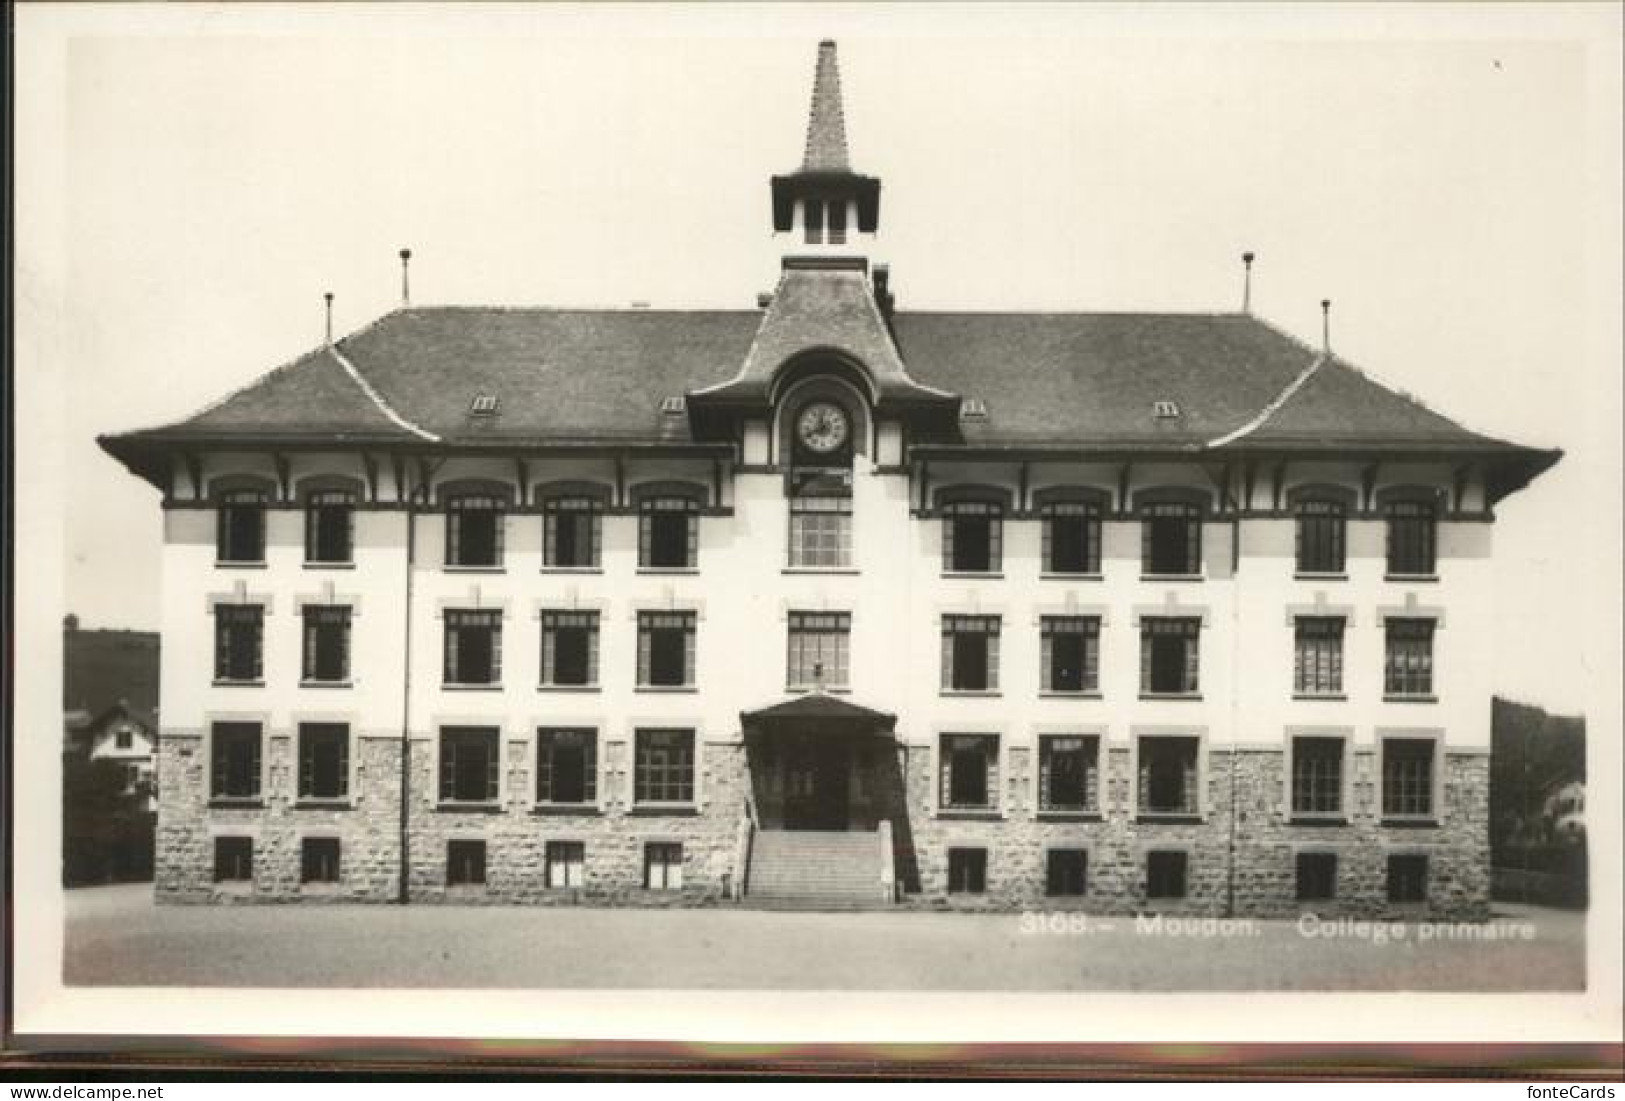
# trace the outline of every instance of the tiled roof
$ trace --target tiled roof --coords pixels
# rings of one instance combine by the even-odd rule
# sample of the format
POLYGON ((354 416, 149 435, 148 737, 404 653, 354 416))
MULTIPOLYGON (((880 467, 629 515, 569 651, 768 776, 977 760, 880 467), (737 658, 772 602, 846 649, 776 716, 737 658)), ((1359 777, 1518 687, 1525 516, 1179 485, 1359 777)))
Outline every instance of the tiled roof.
POLYGON ((985 402, 987 419, 961 423, 965 445, 993 447, 1204 449, 1234 434, 1230 447, 1356 447, 1399 450, 1493 450, 1511 447, 1472 432, 1328 356, 1303 380, 1319 353, 1249 315, 899 312, 889 333, 858 273, 790 271, 766 311, 563 310, 441 307, 401 309, 346 339, 277 370, 202 413, 174 425, 107 438, 107 448, 129 461, 127 447, 225 438, 390 440, 423 445, 429 435, 448 445, 515 443, 549 445, 690 442, 688 422, 660 411, 664 398, 763 397, 773 372, 795 353, 817 347, 843 350, 867 366, 884 395, 951 403, 956 395, 985 402), (497 398, 496 416, 471 416, 471 401, 481 394, 497 398), (1174 402, 1178 416, 1158 418, 1156 402, 1174 402))
POLYGON ((735 378, 722 385, 708 388, 701 393, 716 398, 765 398, 777 370, 792 358, 810 351, 839 352, 865 365, 881 398, 951 399, 951 395, 922 388, 907 370, 880 314, 862 270, 821 270, 787 266, 735 378))
POLYGON ((849 172, 849 163, 835 42, 826 40, 820 43, 812 95, 804 160, 802 170, 808 172, 849 172))

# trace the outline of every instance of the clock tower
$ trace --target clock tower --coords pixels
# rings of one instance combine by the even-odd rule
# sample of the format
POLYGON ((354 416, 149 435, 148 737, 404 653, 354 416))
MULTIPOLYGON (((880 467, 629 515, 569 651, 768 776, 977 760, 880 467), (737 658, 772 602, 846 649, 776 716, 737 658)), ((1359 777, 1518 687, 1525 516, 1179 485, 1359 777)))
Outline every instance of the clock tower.
POLYGON ((835 41, 820 42, 802 167, 796 172, 771 178, 774 232, 792 235, 791 250, 806 255, 835 256, 860 254, 861 239, 872 236, 878 228, 880 180, 853 171, 849 160, 835 41))

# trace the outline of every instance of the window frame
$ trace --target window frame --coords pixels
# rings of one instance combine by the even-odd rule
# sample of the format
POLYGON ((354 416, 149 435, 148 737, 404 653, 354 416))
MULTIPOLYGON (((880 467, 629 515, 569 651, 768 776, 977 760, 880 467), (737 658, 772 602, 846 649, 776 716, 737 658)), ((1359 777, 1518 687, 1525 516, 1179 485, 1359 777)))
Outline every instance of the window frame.
POLYGON ((485 608, 446 608, 440 613, 443 625, 442 689, 499 689, 502 685, 503 626, 505 615, 501 609, 485 608), (487 680, 468 680, 463 667, 467 657, 462 650, 462 633, 468 631, 489 631, 487 658, 487 680))
POLYGON ((1344 823, 1349 820, 1352 794, 1351 730, 1343 729, 1310 728, 1290 728, 1286 731, 1287 757, 1283 786, 1283 799, 1288 822, 1325 823, 1344 823), (1300 757, 1299 743, 1338 743, 1336 769, 1336 805, 1331 809, 1317 808, 1318 796, 1325 791, 1326 778, 1316 775, 1300 776, 1300 763, 1312 755, 1306 754, 1300 757))
POLYGON ((533 805, 545 810, 589 812, 600 808, 603 789, 600 773, 599 730, 594 726, 541 724, 535 727, 532 745, 532 763, 531 784, 533 805), (556 766, 553 752, 565 737, 581 738, 582 743, 582 798, 578 800, 563 800, 554 797, 556 766))
POLYGON ((504 797, 504 751, 502 729, 495 724, 443 724, 438 728, 435 748, 436 772, 436 806, 438 810, 493 809, 500 807, 504 797), (485 778, 483 797, 467 798, 457 795, 463 764, 458 761, 454 746, 461 742, 471 742, 477 739, 489 743, 484 763, 485 778))
POLYGON ((214 674, 211 683, 216 686, 264 686, 264 665, 266 604, 258 602, 233 603, 221 601, 214 604, 211 610, 214 618, 214 674), (251 656, 252 676, 240 676, 237 664, 239 643, 235 636, 236 630, 251 630, 251 656))
POLYGON ((1109 495, 1102 491, 1083 487, 1051 487, 1035 491, 1033 495, 1034 512, 1041 524, 1040 572, 1042 577, 1065 578, 1077 577, 1092 578, 1103 576, 1104 523, 1109 513, 1109 495), (1057 542, 1055 526, 1063 518, 1077 518, 1082 524, 1083 569, 1065 570, 1057 568, 1055 554, 1057 542))
POLYGON ((1001 693, 1000 682, 1002 616, 997 614, 944 613, 940 618, 941 642, 940 695, 996 696, 1001 693), (983 674, 979 688, 960 685, 962 671, 958 643, 961 638, 982 638, 982 660, 983 674))
POLYGON ((935 738, 935 768, 933 774, 936 813, 940 816, 998 817, 1002 815, 1002 786, 1005 780, 1002 737, 997 732, 977 731, 942 731, 935 738), (968 756, 979 753, 981 761, 981 798, 973 802, 958 797, 960 783, 957 768, 961 755, 968 756))
POLYGON ((788 498, 787 568, 794 570, 847 570, 852 568, 853 506, 852 496, 828 493, 795 494, 788 498), (828 531, 816 530, 822 526, 811 521, 833 519, 828 531), (809 542, 817 544, 815 554, 809 554, 809 542), (814 558, 830 558, 830 561, 815 561, 814 558))
POLYGON ((1429 854, 1417 852, 1389 852, 1384 863, 1385 881, 1384 897, 1388 905, 1399 907, 1424 907, 1429 905, 1433 874, 1432 862, 1429 854), (1413 867, 1419 867, 1420 873, 1418 878, 1419 890, 1414 897, 1395 897, 1401 893, 1395 889, 1408 881, 1404 879, 1396 879, 1395 870, 1400 863, 1413 867))
POLYGON ((301 720, 295 725, 295 805, 349 806, 354 785, 353 769, 356 763, 351 725, 346 722, 301 720), (337 771, 339 781, 336 793, 317 792, 317 744, 324 740, 336 740, 340 743, 337 771))
POLYGON ((1297 903, 1336 902, 1340 894, 1339 888, 1342 870, 1338 852, 1314 849, 1294 852, 1294 899, 1297 903), (1328 888, 1325 893, 1308 893, 1305 888, 1318 885, 1313 877, 1305 878, 1305 865, 1312 862, 1329 862, 1329 875, 1326 882, 1328 888))
POLYGON ((1326 484, 1305 484, 1288 489, 1287 500, 1294 528, 1294 577, 1321 579, 1346 578, 1348 565, 1348 521, 1357 511, 1358 495, 1348 487, 1326 484), (1324 557, 1317 560, 1312 552, 1324 550, 1324 557), (1316 533, 1317 524, 1324 530, 1316 533))
POLYGON ((984 497, 965 496, 948 500, 938 506, 937 513, 941 520, 942 556, 941 573, 949 577, 997 577, 1003 574, 1003 532, 1005 517, 1009 510, 1003 501, 984 497), (971 565, 962 565, 959 557, 964 548, 964 533, 960 528, 961 523, 980 521, 986 524, 985 541, 985 566, 978 568, 971 565))
POLYGON ((304 522, 304 565, 313 568, 341 568, 353 566, 355 562, 355 523, 357 507, 362 499, 359 490, 348 485, 324 484, 301 486, 301 500, 304 522), (323 546, 324 524, 335 522, 332 514, 341 511, 343 528, 343 557, 327 557, 323 546))
POLYGON ((1182 848, 1153 847, 1146 850, 1144 862, 1145 874, 1145 898, 1147 902, 1173 902, 1184 901, 1190 899, 1191 873, 1191 852, 1182 848), (1178 871, 1178 893, 1171 893, 1156 889, 1160 879, 1172 873, 1172 868, 1158 872, 1153 866, 1160 861, 1170 862, 1178 871))
POLYGON ((212 486, 210 498, 216 513, 216 542, 215 565, 223 567, 263 567, 267 561, 269 513, 277 498, 274 484, 268 479, 246 476, 218 478, 212 486), (255 517, 255 530, 251 541, 255 556, 244 555, 237 543, 242 536, 234 527, 234 517, 250 513, 255 517))
MULTIPOLYGON (((1440 823, 1443 792, 1444 744, 1442 734, 1434 730, 1378 730, 1377 793, 1377 807, 1379 820, 1385 824, 1434 826, 1440 823), (1418 784, 1414 777, 1399 779, 1404 789, 1391 792, 1390 749, 1402 743, 1412 746, 1425 746, 1428 771, 1425 783, 1418 784), (1418 791, 1427 797, 1426 808, 1419 810, 1405 808, 1418 806, 1416 799, 1418 791)), ((1394 753, 1396 764, 1401 752, 1395 748, 1394 753)))
POLYGON ((1292 695, 1294 699, 1345 699, 1347 617, 1343 615, 1293 615, 1293 670, 1292 695))
MULTIPOLYGON (((232 885, 251 888, 256 881, 257 871, 256 851, 257 847, 255 837, 249 834, 231 833, 213 834, 211 848, 211 882, 218 889, 230 889, 232 885), (246 852, 246 874, 222 875, 222 848, 239 846, 246 852)), ((240 859, 232 870, 239 871, 244 868, 240 859)))
POLYGON ((684 888, 687 853, 684 843, 678 840, 658 839, 644 840, 642 847, 642 884, 644 890, 681 892, 684 888))
POLYGON ((455 572, 501 572, 505 569, 507 517, 514 507, 514 488, 506 483, 481 479, 463 479, 442 484, 436 494, 445 527, 442 564, 444 570, 455 572), (465 515, 491 515, 490 561, 471 561, 465 542, 467 536, 465 515))
POLYGON ((1439 528, 1445 511, 1442 491, 1424 486, 1391 486, 1378 491, 1375 498, 1384 523, 1385 539, 1384 572, 1387 580, 1436 579, 1438 574, 1439 528), (1408 524, 1416 524, 1416 531, 1408 535, 1403 528, 1408 524))
POLYGON ((1437 617, 1421 615, 1415 616, 1385 615, 1382 620, 1384 636, 1383 694, 1384 701, 1403 702, 1437 702, 1437 690, 1436 635, 1439 628, 1437 617), (1415 631, 1419 637, 1405 639, 1404 633, 1415 631))
POLYGON ((697 687, 697 627, 699 616, 697 611, 681 609, 641 609, 636 612, 637 641, 635 690, 641 692, 695 691, 697 687), (657 632, 680 632, 682 636, 683 664, 682 677, 678 682, 654 681, 657 632))
POLYGON ((601 686, 600 646, 602 616, 597 609, 571 608, 545 608, 540 610, 538 617, 540 628, 539 689, 565 691, 597 691, 601 686), (585 631, 586 641, 586 680, 579 682, 558 680, 560 631, 585 631))
POLYGON ((488 885, 489 865, 489 844, 486 838, 460 837, 450 837, 445 840, 445 886, 447 890, 468 889, 483 889, 488 885), (477 869, 476 873, 466 878, 454 875, 454 869, 460 865, 454 858, 455 851, 460 849, 469 854, 478 853, 477 863, 469 865, 471 870, 477 869))
POLYGON ((1045 876, 1044 897, 1052 899, 1083 899, 1089 895, 1090 875, 1090 852, 1086 846, 1053 846, 1045 849, 1044 872, 1045 876), (1077 890, 1058 889, 1058 880, 1069 877, 1057 875, 1057 858, 1077 860, 1077 890))
POLYGON ((1158 700, 1201 699, 1201 640, 1205 624, 1203 615, 1156 615, 1144 614, 1139 617, 1140 657, 1140 698, 1158 700), (1156 641, 1158 637, 1179 638, 1184 642, 1180 688, 1175 690, 1156 689, 1157 658, 1156 641))
POLYGON ((301 661, 300 686, 344 687, 353 684, 353 607, 347 604, 328 604, 306 603, 300 607, 301 639, 301 661), (322 652, 321 636, 323 628, 338 630, 339 676, 319 676, 322 652))
POLYGON ((1208 811, 1208 785, 1210 774, 1205 731, 1181 729, 1177 730, 1133 730, 1132 778, 1132 807, 1135 820, 1151 822, 1159 821, 1192 822, 1206 821, 1208 811), (1177 807, 1153 807, 1150 801, 1153 782, 1148 771, 1153 766, 1146 751, 1147 743, 1162 743, 1189 742, 1192 747, 1192 764, 1185 767, 1181 777, 1181 799, 1177 807))
POLYGON ((217 719, 210 722, 208 741, 208 798, 210 806, 257 806, 261 804, 266 786, 266 734, 264 721, 245 719, 217 719), (250 761, 248 768, 233 767, 230 758, 237 751, 228 749, 228 742, 252 743, 249 749, 250 761), (235 779, 249 779, 248 790, 234 791, 235 779))
POLYGON ((950 896, 959 895, 976 897, 986 895, 990 863, 989 852, 986 846, 964 845, 953 845, 947 848, 945 867, 945 893, 950 896))
POLYGON ((792 611, 786 614, 786 690, 792 692, 820 690, 841 693, 850 689, 850 675, 851 613, 844 611, 792 611), (825 656, 827 641, 833 646, 834 670, 830 670, 830 663, 819 660, 825 656), (817 665, 824 665, 824 674, 820 677, 814 671, 817 665))
POLYGON ((1212 497, 1200 490, 1175 487, 1155 487, 1137 491, 1132 498, 1134 514, 1140 525, 1140 575, 1142 580, 1202 580, 1205 576, 1205 545, 1204 528, 1213 510, 1212 497), (1156 522, 1180 518, 1185 523, 1183 565, 1187 568, 1180 570, 1158 569, 1156 522))
POLYGON ((633 730, 632 803, 633 812, 666 809, 690 809, 697 806, 700 769, 698 731, 691 727, 661 726, 639 726, 633 730), (662 774, 658 780, 647 773, 657 764, 646 758, 646 738, 649 742, 648 749, 657 748, 652 744, 656 739, 682 743, 661 747, 668 750, 675 749, 678 754, 675 760, 658 763, 662 774), (658 797, 670 794, 676 797, 658 797))
POLYGON ((547 838, 544 843, 543 887, 547 890, 580 890, 585 889, 586 845, 583 840, 572 838, 547 838), (556 881, 555 868, 563 868, 562 882, 556 881))
POLYGON ((704 487, 694 483, 678 481, 644 482, 631 489, 632 508, 637 517, 638 537, 637 571, 641 573, 692 573, 698 571, 701 546, 701 520, 708 506, 708 494, 704 487), (655 526, 655 516, 682 516, 685 521, 685 554, 682 564, 656 563, 654 559, 657 546, 655 526))
POLYGON ((603 531, 604 516, 609 510, 611 492, 607 487, 591 482, 555 482, 537 488, 534 498, 542 514, 542 569, 547 572, 572 572, 589 573, 602 572, 603 531), (559 562, 558 540, 561 530, 559 519, 566 514, 576 518, 586 515, 588 562, 559 562))
POLYGON ((1036 767, 1034 771, 1035 788, 1033 804, 1040 819, 1097 819, 1102 818, 1105 738, 1100 730, 1056 731, 1039 731, 1036 737, 1036 767), (1076 750, 1066 752, 1083 752, 1085 762, 1082 781, 1083 803, 1057 803, 1053 799, 1049 783, 1054 777, 1052 743, 1075 741, 1085 743, 1076 750))
MULTIPOLYGON (((336 888, 343 884, 343 846, 340 837, 331 834, 304 835, 300 839, 300 889, 336 888), (330 847, 332 851, 330 875, 312 875, 312 849, 330 847)), ((325 862, 319 859, 315 863, 319 873, 325 862)))
POLYGON ((1045 696, 1096 697, 1100 695, 1100 669, 1102 616, 1098 614, 1043 614, 1040 618, 1040 694, 1045 696), (1078 667, 1079 688, 1060 688, 1055 685, 1055 641, 1057 636, 1075 636, 1082 638, 1078 667))

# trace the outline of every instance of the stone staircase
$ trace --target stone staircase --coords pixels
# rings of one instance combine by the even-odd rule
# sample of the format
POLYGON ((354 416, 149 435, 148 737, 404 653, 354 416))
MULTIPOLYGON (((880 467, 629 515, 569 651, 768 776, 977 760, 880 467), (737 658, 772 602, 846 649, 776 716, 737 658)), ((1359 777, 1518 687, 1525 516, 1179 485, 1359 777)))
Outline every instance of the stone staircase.
POLYGON ((760 830, 754 835, 744 905, 768 909, 850 910, 886 907, 881 891, 879 841, 876 832, 760 830))

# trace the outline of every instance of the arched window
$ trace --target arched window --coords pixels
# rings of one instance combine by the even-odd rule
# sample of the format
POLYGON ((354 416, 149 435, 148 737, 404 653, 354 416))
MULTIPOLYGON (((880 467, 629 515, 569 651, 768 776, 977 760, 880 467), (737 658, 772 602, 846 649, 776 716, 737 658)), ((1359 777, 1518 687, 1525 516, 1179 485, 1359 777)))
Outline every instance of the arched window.
POLYGON ((633 496, 639 517, 639 567, 654 569, 697 569, 700 513, 705 500, 704 488, 686 483, 651 483, 633 488, 633 496))
POLYGON ((1101 570, 1102 520, 1105 510, 1105 496, 1094 491, 1063 489, 1038 490, 1033 497, 1042 522, 1042 571, 1051 574, 1098 574, 1101 570))
POLYGON ((602 518, 608 495, 607 488, 588 483, 561 483, 538 491, 543 513, 543 563, 545 567, 559 569, 597 568, 601 563, 602 518))
POLYGON ((944 487, 937 495, 937 507, 943 523, 943 571, 949 573, 998 573, 1002 568, 1002 527, 1010 496, 1007 491, 989 487, 944 487))
POLYGON ((502 566, 503 554, 504 515, 512 500, 512 488, 497 482, 463 481, 442 486, 440 492, 446 508, 445 565, 468 568, 493 568, 502 566))
POLYGON ((1142 520, 1142 574, 1158 576, 1196 576, 1202 571, 1202 527, 1207 497, 1196 491, 1170 489, 1142 491, 1134 500, 1142 520))

